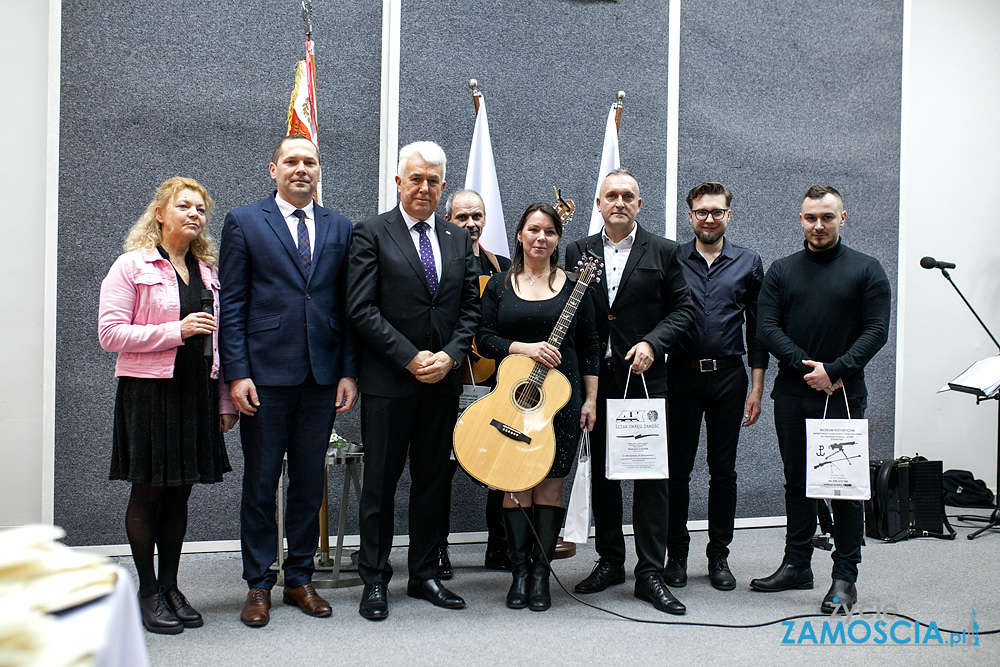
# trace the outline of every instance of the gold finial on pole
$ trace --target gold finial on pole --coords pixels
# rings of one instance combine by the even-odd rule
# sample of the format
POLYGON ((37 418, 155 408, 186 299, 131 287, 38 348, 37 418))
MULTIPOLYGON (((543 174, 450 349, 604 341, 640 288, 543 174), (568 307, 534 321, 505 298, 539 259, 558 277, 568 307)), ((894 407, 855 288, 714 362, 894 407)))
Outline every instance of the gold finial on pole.
POLYGON ((469 80, 468 86, 472 90, 473 100, 476 115, 478 115, 480 105, 480 101, 483 97, 481 93, 478 88, 478 83, 477 79, 473 78, 469 80))
POLYGON ((623 102, 626 96, 625 92, 620 90, 617 94, 617 101, 614 105, 616 111, 615 115, 616 131, 620 131, 620 118, 621 120, 623 102))

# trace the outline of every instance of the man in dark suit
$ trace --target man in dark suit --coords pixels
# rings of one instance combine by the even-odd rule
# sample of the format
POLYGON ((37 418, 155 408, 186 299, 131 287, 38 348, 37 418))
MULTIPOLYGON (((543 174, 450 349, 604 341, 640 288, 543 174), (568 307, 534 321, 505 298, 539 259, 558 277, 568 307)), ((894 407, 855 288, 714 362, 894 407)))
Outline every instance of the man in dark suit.
MULTIPOLYGON (((569 245, 566 255, 566 266, 571 269, 589 250, 604 257, 604 280, 589 290, 594 300, 603 360, 599 383, 598 414, 591 441, 593 462, 592 486, 596 549, 600 558, 592 573, 574 588, 579 593, 598 593, 611 585, 624 583, 625 545, 623 531, 623 502, 620 482, 605 478, 607 398, 622 398, 628 373, 644 373, 650 397, 667 398, 666 353, 693 322, 694 308, 680 260, 678 243, 649 233, 635 222, 641 205, 638 185, 629 171, 616 168, 602 182, 597 204, 606 224, 601 232, 569 245)), ((652 603, 657 610, 673 614, 684 614, 687 608, 671 594, 663 579, 667 540, 668 481, 664 480, 635 480, 633 496, 633 523, 637 556, 635 597, 652 603)), ((631 381, 628 398, 644 397, 643 383, 631 381)))
MULTIPOLYGON (((487 220, 483 199, 475 190, 463 189, 451 194, 445 203, 445 220, 466 229, 470 235, 478 274, 486 277, 509 270, 510 258, 494 254, 478 244, 487 220)), ((487 569, 510 570, 511 566, 501 514, 503 492, 492 488, 487 492, 486 517, 488 536, 484 565, 487 569)), ((453 572, 448 552, 448 534, 450 530, 451 482, 458 465, 456 461, 451 462, 444 531, 438 548, 438 575, 440 579, 451 579, 453 572)), ((489 387, 495 387, 495 375, 480 383, 489 387)), ((468 375, 469 367, 463 362, 463 375, 468 375)))
POLYGON ((360 501, 360 538, 359 572, 365 584, 358 612, 368 620, 381 620, 388 616, 387 585, 393 573, 388 561, 394 530, 394 504, 397 485, 409 451, 411 482, 409 509, 408 595, 452 610, 464 607, 466 602, 439 583, 437 552, 443 528, 449 473, 448 464, 462 383, 461 368, 477 329, 480 309, 476 266, 468 232, 435 215, 445 183, 445 156, 442 148, 431 142, 418 142, 401 148, 396 182, 401 204, 391 211, 358 223, 350 251, 348 272, 349 316, 358 340, 362 395, 362 435, 365 448, 364 484, 360 501))
POLYGON ((243 623, 256 628, 269 622, 270 592, 278 575, 270 567, 276 556, 277 530, 275 516, 276 492, 286 452, 288 465, 287 520, 288 559, 284 561, 284 603, 297 606, 310 616, 330 616, 330 605, 315 592, 311 579, 319 529, 317 518, 323 495, 325 455, 336 412, 349 411, 357 399, 356 366, 353 340, 346 316, 346 257, 352 234, 350 220, 312 202, 321 175, 318 148, 304 136, 296 135, 284 138, 276 147, 268 170, 277 187, 276 195, 229 212, 224 221, 220 259, 220 355, 231 398, 242 415, 241 436, 245 463, 241 509, 241 537, 245 579, 250 589, 240 617, 243 623))

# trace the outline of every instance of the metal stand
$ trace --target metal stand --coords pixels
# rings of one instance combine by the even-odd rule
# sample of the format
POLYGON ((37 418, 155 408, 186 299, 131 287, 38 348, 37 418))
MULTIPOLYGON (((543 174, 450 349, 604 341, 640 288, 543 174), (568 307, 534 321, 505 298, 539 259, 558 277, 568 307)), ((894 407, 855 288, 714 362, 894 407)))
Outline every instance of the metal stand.
MULTIPOLYGON (((987 522, 985 526, 969 535, 968 539, 974 539, 989 529, 1000 527, 1000 391, 990 396, 980 394, 976 395, 977 405, 985 400, 998 400, 998 428, 996 492, 995 497, 995 506, 989 518, 978 516, 967 515, 959 516, 959 520, 972 521, 982 521, 987 522)), ((1000 351, 1000 344, 958 287, 954 282, 946 269, 940 268, 941 272, 958 294, 996 346, 1000 351)))
MULTIPOLYGON (((344 555, 344 537, 351 487, 353 486, 356 498, 360 498, 362 484, 364 459, 360 444, 351 443, 350 447, 329 450, 325 459, 324 480, 324 498, 319 512, 320 532, 320 545, 317 552, 312 583, 317 588, 339 588, 363 585, 359 576, 342 578, 343 571, 356 571, 356 560, 350 555, 344 555), (338 518, 336 545, 331 558, 330 546, 328 502, 329 473, 332 466, 344 465, 344 476, 338 518)), ((278 573, 277 585, 284 585, 283 563, 287 556, 284 546, 285 531, 284 494, 286 482, 285 473, 288 459, 283 464, 281 480, 278 490, 277 503, 278 545, 276 564, 278 573)))
POLYGON ((993 528, 1000 528, 1000 391, 991 397, 977 397, 977 404, 983 401, 996 399, 998 403, 998 431, 997 454, 997 483, 998 487, 995 496, 995 505, 993 510, 989 517, 985 517, 976 515, 961 515, 957 518, 962 521, 985 522, 985 526, 968 535, 969 540, 975 539, 986 531, 993 528))

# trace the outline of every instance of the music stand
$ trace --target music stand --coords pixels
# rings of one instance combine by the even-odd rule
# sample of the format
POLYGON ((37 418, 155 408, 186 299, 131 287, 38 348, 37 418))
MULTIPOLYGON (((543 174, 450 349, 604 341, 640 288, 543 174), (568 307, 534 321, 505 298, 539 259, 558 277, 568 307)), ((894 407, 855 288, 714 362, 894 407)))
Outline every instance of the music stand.
MULTIPOLYGON (((967 536, 971 541, 991 528, 1000 528, 1000 386, 1000 357, 989 357, 978 362, 968 369, 953 381, 948 383, 950 389, 975 395, 977 405, 984 401, 997 399, 998 403, 997 471, 995 500, 993 510, 989 517, 970 515, 960 515, 958 519, 964 521, 986 522, 985 526, 967 536)), ((1000 352, 1000 344, 972 306, 964 296, 952 279, 946 268, 938 266, 942 274, 954 288, 965 304, 976 318, 1000 352)), ((925 265, 923 259, 920 264, 925 268, 935 268, 932 258, 923 258, 931 260, 931 265, 925 265)))

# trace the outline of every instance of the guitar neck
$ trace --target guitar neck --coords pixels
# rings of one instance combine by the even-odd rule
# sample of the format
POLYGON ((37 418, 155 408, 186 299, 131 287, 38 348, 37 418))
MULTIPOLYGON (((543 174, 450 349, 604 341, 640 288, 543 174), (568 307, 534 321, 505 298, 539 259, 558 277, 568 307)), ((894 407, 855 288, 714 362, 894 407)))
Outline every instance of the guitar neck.
POLYGON ((557 349, 562 343, 585 292, 588 284, 582 280, 578 280, 547 342, 557 349))

